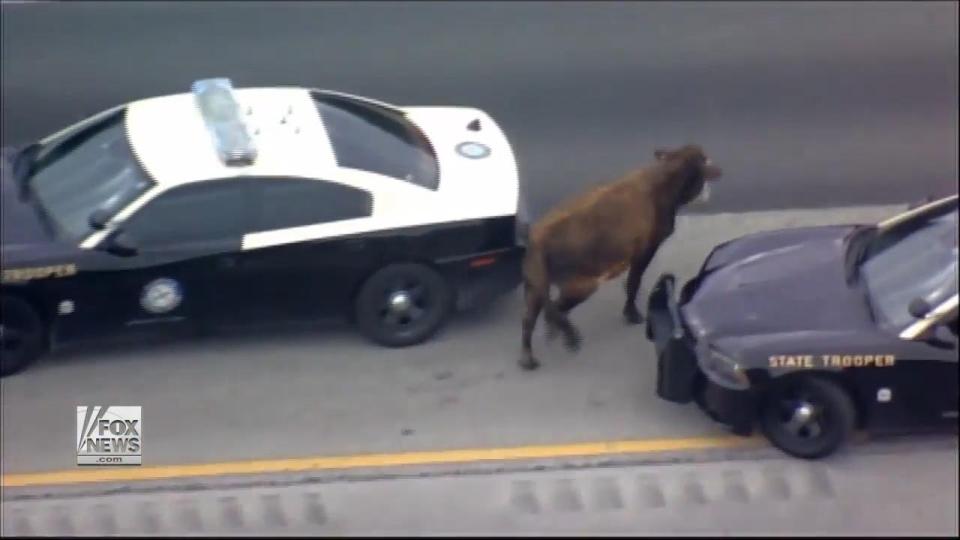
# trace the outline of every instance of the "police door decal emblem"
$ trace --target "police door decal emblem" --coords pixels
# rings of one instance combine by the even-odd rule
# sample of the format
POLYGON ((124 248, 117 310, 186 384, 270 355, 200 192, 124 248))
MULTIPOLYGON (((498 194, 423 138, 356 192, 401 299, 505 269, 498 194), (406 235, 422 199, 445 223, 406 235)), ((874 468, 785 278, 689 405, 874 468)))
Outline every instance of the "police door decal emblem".
POLYGON ((161 314, 174 310, 181 302, 183 297, 181 289, 178 283, 174 280, 167 278, 159 278, 147 284, 144 288, 141 298, 141 305, 147 311, 154 314, 161 314))

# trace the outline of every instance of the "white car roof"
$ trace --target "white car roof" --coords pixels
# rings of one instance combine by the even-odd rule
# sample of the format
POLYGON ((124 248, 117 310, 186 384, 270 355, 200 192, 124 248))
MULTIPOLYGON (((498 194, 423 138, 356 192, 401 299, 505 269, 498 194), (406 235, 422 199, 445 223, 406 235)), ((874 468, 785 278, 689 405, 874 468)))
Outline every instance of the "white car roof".
POLYGON ((139 161, 153 179, 163 187, 209 179, 242 176, 267 176, 284 175, 311 178, 336 176, 328 174, 337 167, 333 151, 321 118, 308 89, 294 88, 243 88, 233 90, 249 124, 258 150, 255 163, 244 166, 229 166, 219 159, 216 147, 191 93, 186 93, 145 99, 129 103, 126 114, 126 129, 131 146, 139 161))

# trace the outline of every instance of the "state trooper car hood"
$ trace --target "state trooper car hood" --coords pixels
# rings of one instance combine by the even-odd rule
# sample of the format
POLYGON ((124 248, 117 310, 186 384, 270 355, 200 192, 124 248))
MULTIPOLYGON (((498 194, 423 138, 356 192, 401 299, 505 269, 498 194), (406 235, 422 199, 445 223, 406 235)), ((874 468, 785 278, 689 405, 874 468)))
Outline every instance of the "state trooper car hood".
POLYGON ((699 275, 686 284, 681 295, 681 312, 691 331, 701 337, 743 336, 784 332, 842 330, 872 327, 872 318, 862 289, 846 281, 845 260, 846 238, 856 226, 830 226, 802 228, 768 232, 747 236, 719 246, 711 253, 699 275))

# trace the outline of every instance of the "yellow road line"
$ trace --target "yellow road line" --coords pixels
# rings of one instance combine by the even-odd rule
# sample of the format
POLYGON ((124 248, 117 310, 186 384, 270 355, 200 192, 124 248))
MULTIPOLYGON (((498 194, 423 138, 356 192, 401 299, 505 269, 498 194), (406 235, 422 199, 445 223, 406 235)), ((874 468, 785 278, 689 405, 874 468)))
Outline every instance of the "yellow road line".
POLYGON ((756 446, 759 439, 755 437, 728 436, 676 439, 633 440, 502 448, 470 449, 316 457, 164 466, 81 469, 21 474, 7 474, 0 477, 0 486, 5 488, 101 482, 134 481, 195 477, 372 468, 418 465, 427 465, 570 457, 588 457, 619 454, 636 454, 703 449, 734 448, 756 446))

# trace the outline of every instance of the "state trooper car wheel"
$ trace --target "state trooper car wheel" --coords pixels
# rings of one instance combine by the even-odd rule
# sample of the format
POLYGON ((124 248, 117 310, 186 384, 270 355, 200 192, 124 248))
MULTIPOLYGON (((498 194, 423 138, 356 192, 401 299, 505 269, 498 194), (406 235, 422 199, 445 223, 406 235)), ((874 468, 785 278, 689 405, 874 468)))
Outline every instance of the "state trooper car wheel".
POLYGON ((378 271, 364 284, 356 298, 355 313, 356 321, 362 333, 374 342, 391 347, 401 347, 421 343, 433 335, 442 326, 451 310, 451 293, 448 285, 442 276, 427 266, 413 263, 402 263, 388 266, 378 271))
POLYGON ((779 384, 769 392, 764 402, 760 417, 762 431, 774 446, 795 457, 810 459, 820 458, 831 454, 844 444, 854 429, 856 420, 855 406, 850 396, 843 388, 831 381, 821 378, 809 376, 794 378, 779 384))
POLYGON ((27 303, 19 299, 9 297, 0 299, 0 376, 6 376, 20 371, 42 354, 44 347, 44 329, 42 320, 35 310, 27 303))

